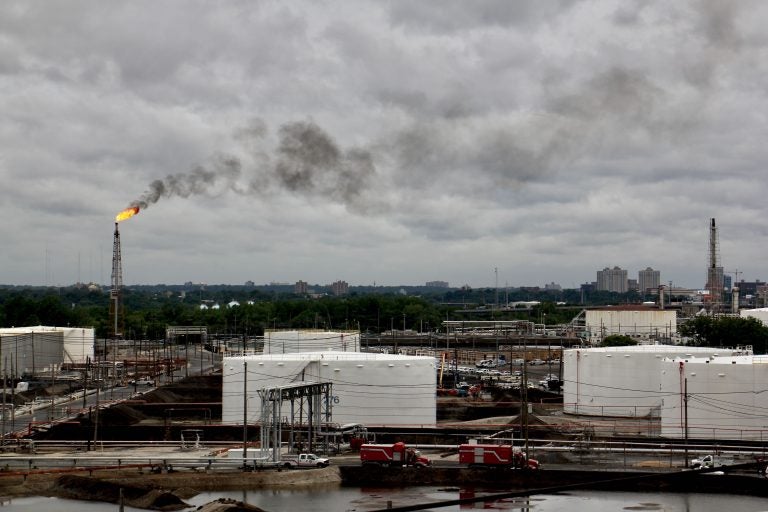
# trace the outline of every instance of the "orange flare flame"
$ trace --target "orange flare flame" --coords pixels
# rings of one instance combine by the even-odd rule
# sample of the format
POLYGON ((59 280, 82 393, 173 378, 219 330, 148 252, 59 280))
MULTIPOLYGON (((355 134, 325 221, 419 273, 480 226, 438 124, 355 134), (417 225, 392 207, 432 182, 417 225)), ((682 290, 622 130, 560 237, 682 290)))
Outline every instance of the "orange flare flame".
POLYGON ((125 209, 116 215, 115 221, 118 222, 125 220, 139 213, 139 206, 134 206, 125 209))

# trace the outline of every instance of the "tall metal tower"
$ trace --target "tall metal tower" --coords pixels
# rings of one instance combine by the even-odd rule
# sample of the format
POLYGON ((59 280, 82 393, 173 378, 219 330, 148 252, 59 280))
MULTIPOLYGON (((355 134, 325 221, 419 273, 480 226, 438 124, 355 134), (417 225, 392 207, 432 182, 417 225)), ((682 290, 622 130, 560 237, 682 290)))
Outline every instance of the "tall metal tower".
POLYGON ((710 312, 714 314, 719 313, 721 308, 724 283, 723 276, 723 267, 719 265, 720 256, 719 253, 719 245, 717 229, 715 219, 711 217, 710 224, 709 253, 709 262, 707 272, 707 286, 710 296, 710 312))
POLYGON ((110 304, 110 333, 112 338, 117 339, 123 337, 124 327, 124 311, 122 297, 122 271, 120 238, 117 221, 115 225, 113 248, 112 270, 111 279, 110 304))

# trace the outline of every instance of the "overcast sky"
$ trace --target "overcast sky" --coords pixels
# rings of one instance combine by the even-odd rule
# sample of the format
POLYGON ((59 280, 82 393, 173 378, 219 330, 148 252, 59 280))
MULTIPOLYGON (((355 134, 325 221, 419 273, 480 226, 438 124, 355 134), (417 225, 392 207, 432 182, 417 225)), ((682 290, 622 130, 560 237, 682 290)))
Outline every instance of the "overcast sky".
POLYGON ((125 284, 291 282, 403 285, 443 279, 453 286, 541 286, 552 281, 571 288, 596 279, 596 270, 620 265, 633 277, 650 265, 676 286, 704 287, 708 262, 709 218, 717 218, 722 265, 745 280, 766 279, 768 184, 768 3, 761 1, 374 1, 253 2, 233 1, 34 2, 5 0, 0 5, 0 236, 0 284, 69 285, 77 281, 110 283, 115 213, 133 204, 143 207, 137 216, 120 223, 125 284))

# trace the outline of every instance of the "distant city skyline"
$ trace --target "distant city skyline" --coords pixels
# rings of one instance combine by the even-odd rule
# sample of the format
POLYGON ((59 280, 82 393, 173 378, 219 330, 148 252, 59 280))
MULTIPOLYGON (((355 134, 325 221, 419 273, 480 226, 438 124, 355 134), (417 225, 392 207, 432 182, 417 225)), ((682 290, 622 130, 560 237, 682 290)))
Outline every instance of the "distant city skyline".
MULTIPOLYGON (((474 286, 467 284, 454 284, 443 280, 420 282, 399 282, 395 284, 377 283, 352 283, 342 280, 327 282, 308 279, 300 279, 293 282, 270 279, 261 283, 248 278, 242 282, 219 283, 188 280, 176 283, 167 282, 161 283, 126 283, 125 286, 147 286, 160 285, 193 287, 220 286, 239 286, 252 287, 275 286, 292 287, 297 294, 311 293, 314 287, 336 288, 340 295, 346 293, 349 288, 360 287, 395 287, 402 286, 413 287, 457 289, 468 286, 472 288, 496 289, 495 283, 481 286, 474 286)), ((598 275, 608 270, 617 275, 605 279, 613 279, 613 284, 604 284, 601 289, 598 280, 585 280, 573 286, 562 285, 554 281, 542 283, 515 284, 509 283, 499 284, 497 289, 538 288, 544 291, 577 290, 586 285, 593 286, 597 290, 625 293, 629 291, 642 291, 642 273, 650 274, 645 283, 652 283, 646 289, 656 290, 659 286, 706 291, 706 285, 690 286, 670 280, 660 280, 660 271, 648 267, 638 270, 639 279, 630 278, 627 270, 615 266, 596 271, 598 275), (616 283, 621 280, 626 275, 626 288, 617 288, 616 283)), ((765 283, 762 279, 746 279, 742 276, 735 282, 729 275, 724 278, 724 289, 729 289, 733 286, 747 284, 747 290, 751 291, 756 283, 765 283)), ((63 287, 93 284, 108 287, 110 283, 99 283, 91 280, 46 286, 63 287)), ((0 286, 40 286, 42 285, 0 283, 0 286)))

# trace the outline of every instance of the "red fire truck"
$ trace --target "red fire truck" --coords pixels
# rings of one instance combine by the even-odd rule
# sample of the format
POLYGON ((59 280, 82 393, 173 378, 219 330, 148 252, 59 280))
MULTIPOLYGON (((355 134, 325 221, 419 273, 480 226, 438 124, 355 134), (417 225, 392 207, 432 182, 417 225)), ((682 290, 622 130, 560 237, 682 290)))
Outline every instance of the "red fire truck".
POLYGON ((459 462, 474 467, 498 467, 515 468, 532 470, 539 469, 539 462, 534 459, 527 458, 524 452, 515 449, 510 445, 472 444, 462 444, 459 448, 459 462))
POLYGON ((398 467, 407 466, 411 466, 419 468, 431 466, 432 462, 429 458, 422 456, 420 452, 416 449, 407 447, 403 442, 399 442, 392 444, 363 444, 360 448, 360 457, 363 465, 376 465, 398 467))

